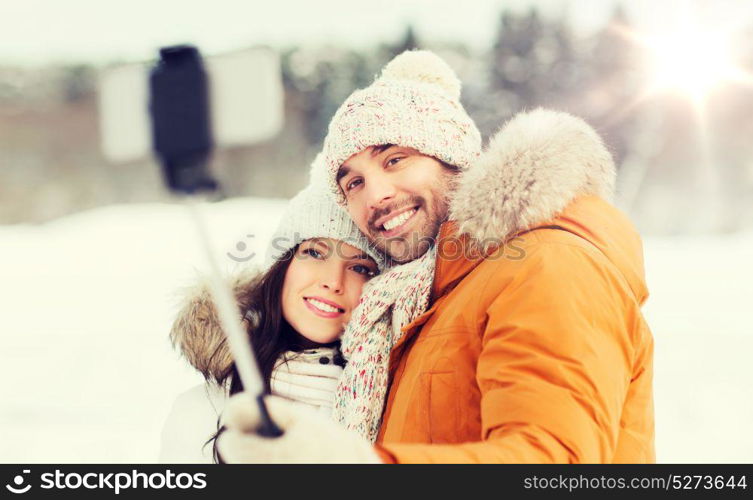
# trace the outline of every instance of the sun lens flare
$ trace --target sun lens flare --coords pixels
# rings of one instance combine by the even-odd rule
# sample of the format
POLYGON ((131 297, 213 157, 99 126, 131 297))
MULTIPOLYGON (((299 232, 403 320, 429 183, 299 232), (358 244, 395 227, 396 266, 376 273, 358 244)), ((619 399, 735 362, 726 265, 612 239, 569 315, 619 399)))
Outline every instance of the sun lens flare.
POLYGON ((683 32, 667 37, 648 39, 646 44, 650 50, 651 79, 650 88, 654 91, 681 91, 696 100, 702 99, 717 86, 725 82, 733 80, 738 72, 730 56, 731 52, 728 41, 722 36, 718 34, 698 32, 683 32))
POLYGON ((610 27, 614 32, 640 49, 643 65, 644 83, 633 101, 622 107, 628 110, 653 99, 670 96, 684 97, 693 105, 701 119, 712 93, 730 84, 753 87, 753 74, 743 66, 737 40, 742 28, 733 24, 722 26, 698 22, 699 14, 695 13, 655 33, 642 32, 618 23, 610 27))

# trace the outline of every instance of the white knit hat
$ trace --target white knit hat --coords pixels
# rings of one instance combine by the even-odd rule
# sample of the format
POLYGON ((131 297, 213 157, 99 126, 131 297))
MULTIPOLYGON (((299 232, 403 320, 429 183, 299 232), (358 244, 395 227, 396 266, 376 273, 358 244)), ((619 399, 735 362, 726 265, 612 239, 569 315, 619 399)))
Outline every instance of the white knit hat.
POLYGON ((481 153, 481 137, 477 128, 460 103, 461 83, 448 64, 431 51, 405 51, 385 66, 380 77, 370 86, 352 93, 337 111, 330 123, 323 149, 325 176, 329 189, 338 203, 344 204, 345 199, 335 180, 337 171, 345 160, 371 146, 389 144, 412 148, 463 170, 469 167, 481 153))
POLYGON ((347 211, 334 202, 321 175, 323 169, 319 166, 324 158, 319 154, 312 164, 310 183, 290 201, 267 249, 264 267, 269 267, 288 251, 302 242, 312 238, 331 238, 345 242, 365 252, 374 259, 380 271, 384 269, 385 261, 383 254, 371 245, 352 221, 347 211))

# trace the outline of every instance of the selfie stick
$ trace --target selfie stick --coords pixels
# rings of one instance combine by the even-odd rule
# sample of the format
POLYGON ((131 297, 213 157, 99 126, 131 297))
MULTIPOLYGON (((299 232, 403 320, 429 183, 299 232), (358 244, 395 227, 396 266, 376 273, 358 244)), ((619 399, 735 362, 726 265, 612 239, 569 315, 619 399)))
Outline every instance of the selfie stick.
POLYGON ((219 187, 207 168, 213 146, 211 130, 208 83, 199 52, 194 46, 182 46, 160 48, 160 59, 151 70, 149 81, 150 98, 149 105, 152 127, 153 148, 162 166, 166 182, 172 193, 184 195, 202 247, 210 267, 210 290, 245 392, 254 395, 260 411, 261 423, 258 432, 261 436, 274 437, 282 435, 282 431, 271 419, 263 399, 265 389, 248 336, 242 327, 239 310, 232 292, 223 280, 212 250, 208 230, 201 215, 199 195, 218 191, 219 187))

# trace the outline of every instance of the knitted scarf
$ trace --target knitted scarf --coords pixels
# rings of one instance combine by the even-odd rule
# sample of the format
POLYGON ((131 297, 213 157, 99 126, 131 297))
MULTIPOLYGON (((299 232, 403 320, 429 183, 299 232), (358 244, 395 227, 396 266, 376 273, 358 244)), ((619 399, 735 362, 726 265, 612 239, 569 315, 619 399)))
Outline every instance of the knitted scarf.
POLYGON ((403 335, 402 329, 427 309, 434 276, 436 250, 434 246, 417 260, 395 267, 369 281, 364 287, 360 301, 345 329, 341 341, 341 348, 344 358, 348 361, 335 393, 333 419, 349 429, 354 430, 372 442, 376 440, 379 430, 387 393, 389 361, 391 349, 403 335))

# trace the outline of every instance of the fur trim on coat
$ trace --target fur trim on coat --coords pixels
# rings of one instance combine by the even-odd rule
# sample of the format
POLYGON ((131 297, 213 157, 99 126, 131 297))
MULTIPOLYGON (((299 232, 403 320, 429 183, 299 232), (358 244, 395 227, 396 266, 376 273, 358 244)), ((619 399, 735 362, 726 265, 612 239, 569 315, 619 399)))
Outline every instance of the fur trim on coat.
MULTIPOLYGON (((612 158, 598 134, 582 120, 567 113, 538 109, 520 113, 507 122, 494 136, 476 164, 462 174, 450 206, 450 218, 458 223, 459 232, 467 235, 484 250, 497 246, 516 234, 551 219, 576 198, 583 195, 597 195, 610 202, 614 191, 616 172, 612 158)), ((186 358, 209 381, 216 381, 224 376, 231 364, 231 359, 207 285, 203 283, 188 292, 185 304, 174 323, 170 337, 186 358)), ((249 272, 233 279, 232 285, 243 311, 249 306, 243 303, 243 291, 255 283, 258 275, 249 272)))
MULTIPOLYGON (((199 284, 186 290, 184 295, 183 306, 179 312, 170 332, 170 339, 174 347, 178 348, 189 363, 201 373, 208 382, 216 383, 227 375, 232 363, 232 359, 216 308, 211 298, 210 286, 207 280, 202 280, 199 284)), ((232 279, 231 285, 241 311, 245 311, 248 307, 245 291, 256 285, 262 273, 256 271, 246 271, 232 279)))
POLYGON ((596 131, 582 120, 567 113, 538 109, 520 113, 507 122, 492 139, 476 165, 463 174, 453 198, 450 210, 450 219, 457 221, 460 234, 467 234, 485 250, 492 246, 497 246, 519 232, 551 219, 577 197, 583 195, 597 195, 610 202, 613 196, 616 174, 613 160, 596 131))

